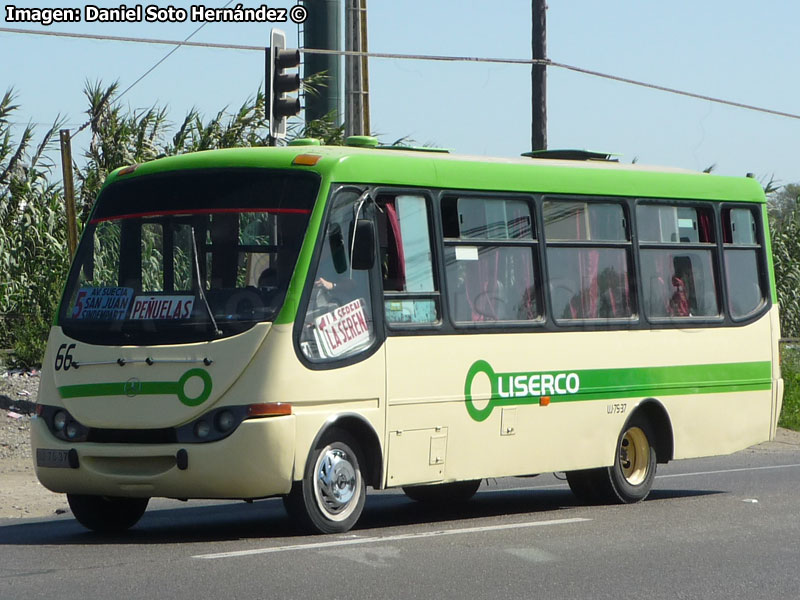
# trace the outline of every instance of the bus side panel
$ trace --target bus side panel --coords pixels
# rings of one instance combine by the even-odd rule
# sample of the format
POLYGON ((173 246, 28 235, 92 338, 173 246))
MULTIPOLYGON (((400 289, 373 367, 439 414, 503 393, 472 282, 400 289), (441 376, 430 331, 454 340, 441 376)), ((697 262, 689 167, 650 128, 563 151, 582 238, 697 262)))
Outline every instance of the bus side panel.
MULTIPOLYGON (((571 402, 540 406, 538 398, 515 405, 493 407, 485 419, 479 421, 470 416, 465 399, 466 378, 471 366, 478 360, 484 360, 499 372, 536 371, 548 352, 535 351, 538 343, 561 337, 536 334, 478 334, 461 336, 395 337, 387 339, 387 396, 388 400, 387 433, 389 440, 389 486, 436 481, 450 481, 535 473, 555 469, 575 469, 611 463, 617 434, 624 421, 624 415, 605 415, 606 407, 596 402, 571 402), (426 451, 439 430, 447 433, 445 465, 434 465, 436 457, 426 451), (416 452, 401 449, 400 440, 418 432, 428 432, 417 442, 426 446, 416 452), (443 471, 438 478, 432 476, 431 470, 434 466, 443 471), (601 417, 610 423, 611 427, 597 426, 601 417), (416 465, 405 464, 415 459, 416 465)), ((471 382, 471 395, 476 406, 486 408, 491 394, 489 377, 481 372, 471 382)))
POLYGON ((770 431, 770 439, 774 439, 777 432, 778 421, 781 413, 784 389, 784 382, 781 371, 779 342, 780 338, 780 311, 778 305, 774 304, 770 313, 770 319, 772 335, 773 381, 773 394, 772 419, 770 431))
POLYGON ((296 426, 293 480, 302 479, 307 458, 318 435, 325 428, 326 423, 344 415, 356 415, 368 423, 382 443, 384 434, 385 408, 385 358, 383 347, 366 359, 349 366, 328 369, 312 370, 301 364, 294 350, 291 325, 275 325, 261 351, 254 362, 256 366, 242 376, 262 380, 265 391, 263 395, 265 402, 287 402, 291 404, 296 426))
POLYGON ((770 431, 772 389, 767 390, 720 394, 702 394, 671 397, 664 401, 673 423, 674 441, 674 458, 679 459, 728 454, 768 440, 770 431))
POLYGON ((751 325, 729 328, 474 334, 457 336, 391 337, 387 340, 387 386, 388 486, 611 466, 617 439, 627 419, 643 401, 655 400, 664 406, 671 423, 656 424, 674 431, 674 459, 729 453, 769 439, 773 409, 770 320, 766 315, 751 325), (437 435, 446 437, 446 451, 439 464, 432 448, 437 435))
POLYGON ((686 458, 727 454, 772 439, 775 404, 773 391, 775 367, 773 348, 772 312, 762 316, 754 323, 737 327, 705 330, 702 340, 698 340, 699 351, 705 353, 705 363, 712 357, 716 362, 737 363, 757 362, 766 364, 763 374, 752 380, 752 389, 747 390, 743 380, 733 380, 740 390, 717 394, 701 394, 692 402, 692 396, 686 397, 686 403, 679 397, 664 400, 672 417, 675 440, 675 458, 686 458))

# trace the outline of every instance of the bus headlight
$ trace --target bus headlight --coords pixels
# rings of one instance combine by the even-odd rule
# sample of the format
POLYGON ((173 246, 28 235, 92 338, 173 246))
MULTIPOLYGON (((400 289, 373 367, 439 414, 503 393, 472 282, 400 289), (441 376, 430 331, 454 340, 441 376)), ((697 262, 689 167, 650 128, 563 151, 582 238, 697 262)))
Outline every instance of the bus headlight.
POLYGON ((86 441, 90 433, 89 429, 78 421, 64 408, 45 405, 37 405, 37 417, 43 419, 49 430, 55 437, 61 440, 69 442, 79 442, 86 441))
POLYGON ((66 437, 70 440, 75 440, 79 434, 79 430, 78 426, 76 422, 72 421, 66 425, 65 431, 66 437))
POLYGON ((231 435, 246 419, 258 419, 268 417, 289 416, 293 414, 291 404, 279 402, 220 407, 209 411, 189 422, 175 429, 175 440, 179 443, 207 443, 221 440, 231 435))
POLYGON ((208 422, 204 420, 200 420, 195 424, 194 431, 195 435, 199 438, 202 439, 207 437, 211 431, 211 428, 208 422))
POLYGON ((217 414, 216 419, 216 426, 218 430, 222 433, 226 433, 232 429, 236 424, 236 419, 231 411, 227 410, 223 410, 217 414))
POLYGON ((53 426, 56 431, 59 432, 64 430, 66 426, 68 420, 68 416, 66 412, 62 410, 57 411, 53 418, 53 426))

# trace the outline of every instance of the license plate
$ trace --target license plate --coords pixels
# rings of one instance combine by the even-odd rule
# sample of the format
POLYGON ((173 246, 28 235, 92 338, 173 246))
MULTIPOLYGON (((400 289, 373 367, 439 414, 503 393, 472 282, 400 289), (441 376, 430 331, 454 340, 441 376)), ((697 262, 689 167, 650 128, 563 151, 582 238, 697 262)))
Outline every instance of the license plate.
POLYGON ((41 467, 58 468, 69 468, 68 450, 48 449, 37 449, 36 456, 37 466, 41 467))

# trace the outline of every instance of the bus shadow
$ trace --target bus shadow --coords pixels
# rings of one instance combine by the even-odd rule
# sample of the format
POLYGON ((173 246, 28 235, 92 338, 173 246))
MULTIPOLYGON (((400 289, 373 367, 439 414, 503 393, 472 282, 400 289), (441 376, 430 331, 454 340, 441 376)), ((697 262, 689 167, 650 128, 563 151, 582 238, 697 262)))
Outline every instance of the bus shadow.
POLYGON ((172 508, 150 507, 145 513, 141 520, 130 530, 116 534, 100 534, 87 530, 72 518, 61 518, 0 526, 0 545, 37 545, 46 544, 69 545, 112 545, 131 544, 136 545, 227 541, 239 539, 254 539, 292 536, 294 532, 280 500, 272 499, 252 503, 234 502, 200 506, 185 505, 172 508))
MULTIPOLYGON (((371 497, 366 506, 364 512, 355 529, 379 529, 394 526, 446 523, 451 521, 477 519, 508 515, 549 513, 555 515, 561 511, 581 509, 589 510, 603 505, 582 503, 567 489, 491 489, 480 491, 469 501, 455 504, 428 504, 412 501, 400 494, 384 497, 371 497)), ((708 490, 652 490, 645 503, 670 499, 706 496, 726 493, 722 491, 708 490)))
MULTIPOLYGON (((196 507, 150 508, 134 528, 119 534, 100 534, 86 530, 73 519, 61 517, 51 520, 40 520, 0 525, 0 545, 137 545, 203 543, 245 540, 311 537, 294 529, 279 499, 271 499, 252 503, 228 503, 196 507)), ((433 505, 412 501, 400 492, 382 492, 369 495, 361 518, 353 531, 375 530, 414 525, 433 525, 511 515, 551 513, 579 510, 591 512, 596 506, 581 504, 568 489, 532 489, 491 489, 479 491, 471 501, 454 504, 433 505)), ((672 499, 715 495, 726 492, 710 490, 661 490, 652 491, 646 503, 672 499)))

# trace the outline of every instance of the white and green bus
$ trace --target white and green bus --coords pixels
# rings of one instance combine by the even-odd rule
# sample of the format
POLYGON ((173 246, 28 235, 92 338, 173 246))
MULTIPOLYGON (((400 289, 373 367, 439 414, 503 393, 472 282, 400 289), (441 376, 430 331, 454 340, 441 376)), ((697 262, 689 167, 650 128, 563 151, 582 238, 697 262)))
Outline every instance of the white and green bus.
POLYGON ((783 397, 778 357, 779 326, 764 194, 756 180, 619 164, 578 153, 505 159, 457 156, 435 151, 381 147, 371 138, 353 138, 345 147, 322 147, 308 139, 289 147, 222 150, 172 157, 117 170, 107 178, 83 233, 48 342, 32 436, 37 476, 45 487, 66 495, 76 520, 96 531, 124 530, 139 521, 151 497, 248 500, 281 496, 291 517, 312 532, 343 532, 357 523, 368 488, 401 488, 413 500, 456 502, 471 498, 484 478, 565 472, 572 492, 587 502, 636 502, 648 496, 659 462, 733 452, 773 437, 783 397))

